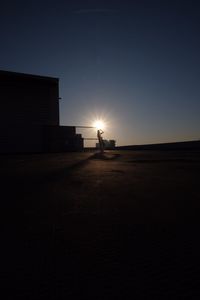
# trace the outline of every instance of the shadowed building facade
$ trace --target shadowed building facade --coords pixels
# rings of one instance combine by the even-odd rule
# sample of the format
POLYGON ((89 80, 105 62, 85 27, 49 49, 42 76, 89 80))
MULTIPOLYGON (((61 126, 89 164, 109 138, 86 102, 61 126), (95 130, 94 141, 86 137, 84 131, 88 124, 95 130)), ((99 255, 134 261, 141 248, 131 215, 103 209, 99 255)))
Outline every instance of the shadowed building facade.
POLYGON ((0 71, 0 97, 1 101, 0 120, 0 153, 7 153, 32 152, 56 152, 82 150, 83 148, 83 140, 81 136, 76 134, 75 126, 59 126, 59 79, 55 78, 40 76, 4 71, 0 71))

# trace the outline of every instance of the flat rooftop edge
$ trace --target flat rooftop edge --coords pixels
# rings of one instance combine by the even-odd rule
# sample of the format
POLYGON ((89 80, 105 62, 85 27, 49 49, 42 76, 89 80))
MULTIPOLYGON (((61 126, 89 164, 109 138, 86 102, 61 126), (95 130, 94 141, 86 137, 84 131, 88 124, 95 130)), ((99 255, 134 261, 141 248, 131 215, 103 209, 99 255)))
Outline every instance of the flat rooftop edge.
POLYGON ((0 76, 13 76, 17 77, 33 79, 46 80, 58 82, 59 80, 60 79, 56 77, 46 76, 39 75, 26 73, 11 71, 4 70, 0 70, 0 76))

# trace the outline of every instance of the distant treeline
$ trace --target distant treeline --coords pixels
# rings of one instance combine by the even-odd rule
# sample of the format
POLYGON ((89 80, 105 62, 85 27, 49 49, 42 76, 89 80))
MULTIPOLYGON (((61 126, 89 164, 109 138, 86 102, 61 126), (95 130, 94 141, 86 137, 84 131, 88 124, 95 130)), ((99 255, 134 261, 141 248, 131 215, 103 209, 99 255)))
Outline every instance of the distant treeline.
POLYGON ((135 145, 119 146, 115 147, 115 149, 122 150, 200 150, 200 140, 196 141, 192 141, 180 142, 167 143, 151 144, 139 145, 135 145))

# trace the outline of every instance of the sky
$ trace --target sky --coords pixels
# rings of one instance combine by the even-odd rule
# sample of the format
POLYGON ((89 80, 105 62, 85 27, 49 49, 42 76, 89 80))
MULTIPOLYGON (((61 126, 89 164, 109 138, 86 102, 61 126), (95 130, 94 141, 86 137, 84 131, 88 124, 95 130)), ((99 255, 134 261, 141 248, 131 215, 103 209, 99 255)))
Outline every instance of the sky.
MULTIPOLYGON (((0 69, 59 78, 60 102, 60 125, 91 125, 95 118, 102 118, 106 123, 104 137, 108 139, 115 139, 118 145, 127 145, 183 141, 200 139, 200 2, 195 0, 186 1, 182 0, 170 0, 100 1, 52 0, 44 1, 31 0, 21 1, 1 0, 0 15, 0 69)), ((93 129, 79 130, 85 137, 96 137, 93 129)))

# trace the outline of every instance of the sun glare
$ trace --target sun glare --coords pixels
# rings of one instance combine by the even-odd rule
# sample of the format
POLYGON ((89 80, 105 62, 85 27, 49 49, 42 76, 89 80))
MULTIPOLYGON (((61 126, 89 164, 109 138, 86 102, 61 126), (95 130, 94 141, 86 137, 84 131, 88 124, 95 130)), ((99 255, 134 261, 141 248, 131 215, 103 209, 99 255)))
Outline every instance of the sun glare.
POLYGON ((94 121, 93 125, 97 130, 101 130, 99 129, 104 130, 105 128, 105 122, 102 120, 97 120, 95 121, 94 121))

